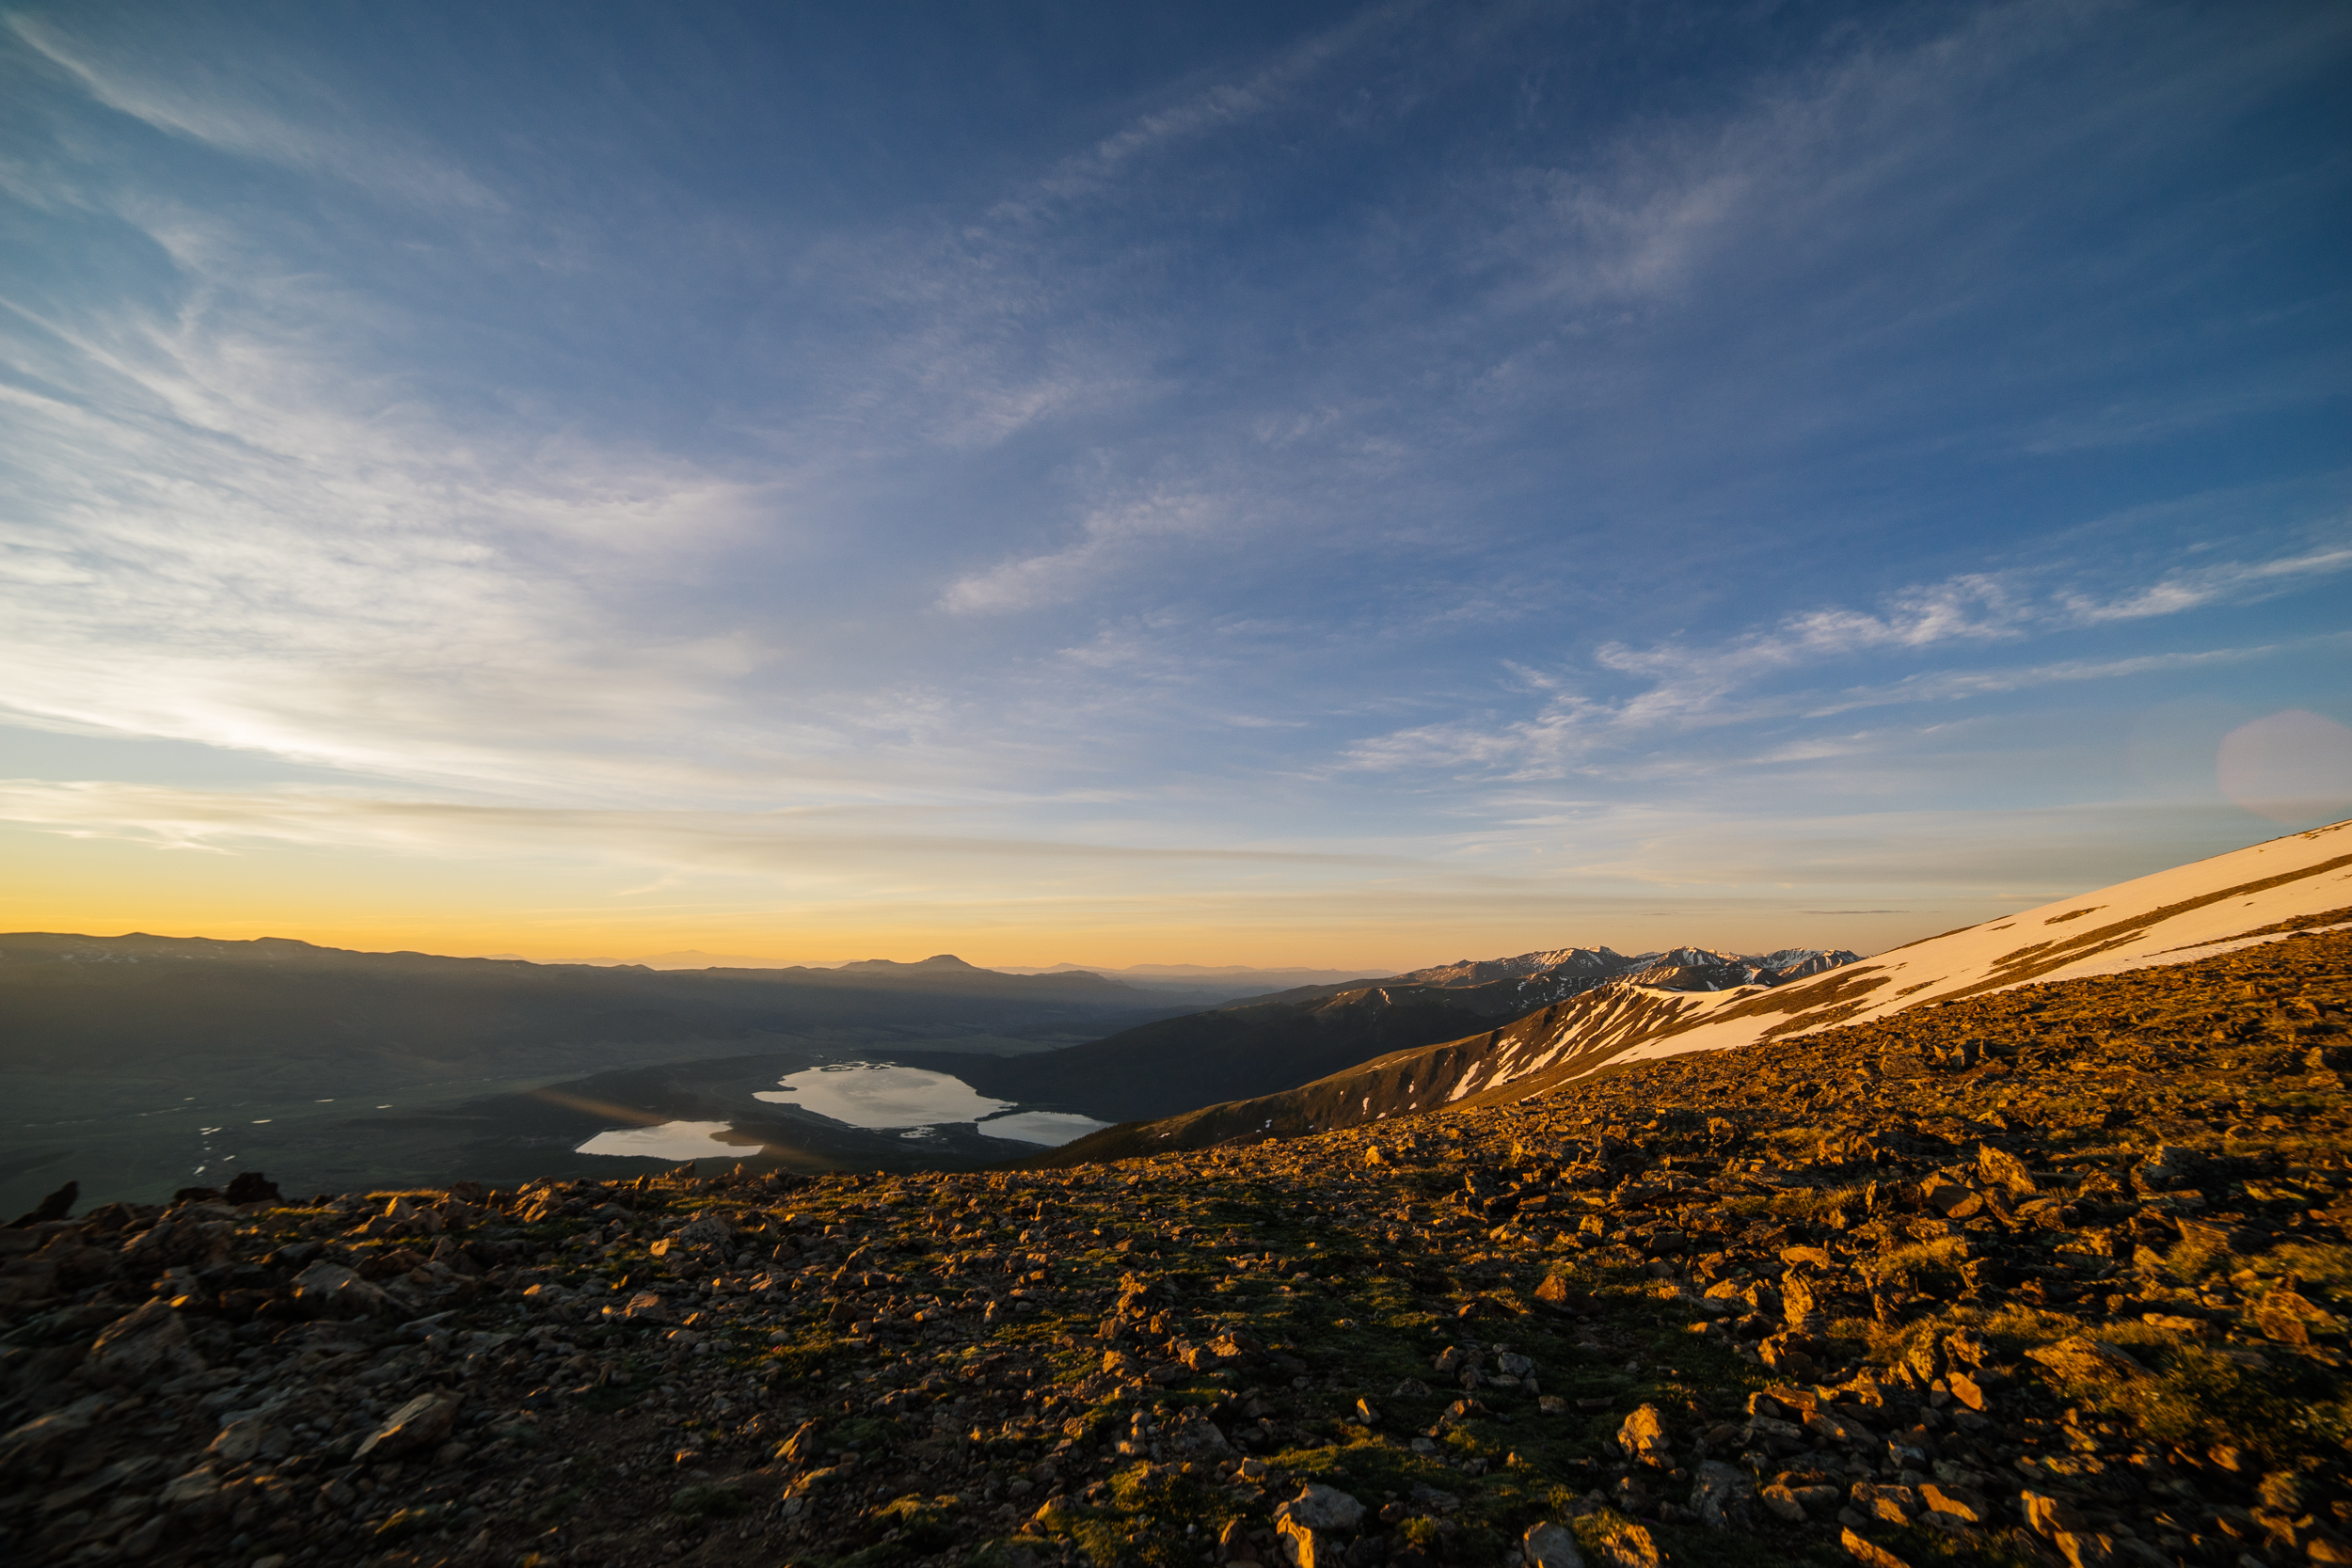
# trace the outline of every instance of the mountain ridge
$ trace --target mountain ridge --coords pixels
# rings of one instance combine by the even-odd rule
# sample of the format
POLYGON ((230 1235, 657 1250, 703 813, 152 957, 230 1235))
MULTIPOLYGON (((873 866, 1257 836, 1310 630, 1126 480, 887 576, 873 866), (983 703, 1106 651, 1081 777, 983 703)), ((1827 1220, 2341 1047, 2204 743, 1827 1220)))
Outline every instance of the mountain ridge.
POLYGON ((1555 1091, 1609 1065, 1757 1044, 2042 980, 2079 978, 2210 957, 2248 943, 2352 921, 2352 820, 2288 835, 1942 934, 1775 986, 1704 990, 1644 984, 1640 974, 1603 977, 1488 1030, 1391 1052, 1292 1088, 1108 1129, 1042 1157, 1057 1162, 1115 1157, 1113 1150, 1160 1150, 1332 1130, 1447 1105, 1522 1101, 1555 1091), (2024 942, 2004 934, 2055 929, 2057 934, 2024 942))
POLYGON ((1500 1023, 1623 976, 1638 975, 1660 987, 1703 992, 1737 986, 1772 986, 1857 960, 1851 952, 1787 948, 1767 956, 1742 956, 1684 946, 1629 956, 1605 948, 1554 948, 1492 960, 1465 960, 1380 980, 1298 988, 1140 1025, 1091 1042, 1021 1057, 932 1062, 908 1054, 900 1060, 954 1072, 986 1094, 1067 1107, 1117 1122, 1179 1114, 1210 1103, 1286 1090, 1404 1050, 1455 1038, 1483 1023, 1500 1023))

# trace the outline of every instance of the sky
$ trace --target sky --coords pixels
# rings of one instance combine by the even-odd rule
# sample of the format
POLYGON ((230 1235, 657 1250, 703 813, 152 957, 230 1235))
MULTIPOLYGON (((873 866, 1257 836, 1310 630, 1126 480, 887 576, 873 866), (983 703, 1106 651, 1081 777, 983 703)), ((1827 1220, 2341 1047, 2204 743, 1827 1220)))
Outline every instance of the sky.
POLYGON ((773 5, 72 3, 0 11, 0 927, 247 937, 562 959, 693 948, 809 962, 955 952, 975 962, 1409 966, 1564 945, 1879 948, 2352 814, 2351 8, 2306 4, 773 5))

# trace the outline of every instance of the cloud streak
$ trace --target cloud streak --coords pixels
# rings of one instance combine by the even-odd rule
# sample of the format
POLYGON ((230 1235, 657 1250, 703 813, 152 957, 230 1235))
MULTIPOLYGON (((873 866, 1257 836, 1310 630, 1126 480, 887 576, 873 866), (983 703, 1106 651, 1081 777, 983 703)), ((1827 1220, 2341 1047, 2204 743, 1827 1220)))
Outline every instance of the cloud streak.
MULTIPOLYGON (((1988 649, 2122 621, 2178 614, 2222 604, 2250 604, 2352 568, 2352 548, 2324 547, 2265 562, 2214 563, 2170 574, 2158 582, 2104 598, 2073 590, 2036 594, 2026 581, 1973 574, 1897 593, 1882 610, 1819 609, 1789 616, 1775 626, 1715 644, 1600 645, 1591 656, 1597 670, 1640 683, 1624 696, 1596 696, 1571 687, 1568 676, 1509 666, 1518 685, 1550 694, 1534 716, 1492 728, 1449 723, 1408 728, 1361 742, 1348 752, 1346 767, 1376 770, 1467 768, 1534 779, 1608 766, 1606 753, 1650 749, 1694 731, 1836 716, 1864 708, 1980 698, 2054 685, 2116 679, 2253 660, 2298 650, 2294 644, 2212 648, 2003 667, 1920 672, 1890 683, 1830 689, 1776 689, 1788 676, 1821 673, 1863 657, 1923 657, 1954 647, 1988 649)), ((2308 651, 2346 646, 2352 633, 2329 633, 2298 645, 2308 651)))

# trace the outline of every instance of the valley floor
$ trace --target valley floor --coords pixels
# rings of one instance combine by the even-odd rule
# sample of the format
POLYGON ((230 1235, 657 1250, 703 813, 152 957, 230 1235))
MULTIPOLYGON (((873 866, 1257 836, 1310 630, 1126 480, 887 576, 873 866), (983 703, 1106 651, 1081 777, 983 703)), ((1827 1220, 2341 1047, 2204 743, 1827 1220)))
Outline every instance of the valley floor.
POLYGON ((1778 1044, 1636 1065, 1522 1105, 1428 1115, 1344 1132, 1071 1169, 899 1176, 688 1176, 247 1204, 124 1205, 5 1231, 0 1550, 13 1562, 509 1564, 1272 1564, 1935 1562, 2352 1563, 2347 1115, 2352 940, 2328 933, 2180 966, 1995 993, 1778 1044))

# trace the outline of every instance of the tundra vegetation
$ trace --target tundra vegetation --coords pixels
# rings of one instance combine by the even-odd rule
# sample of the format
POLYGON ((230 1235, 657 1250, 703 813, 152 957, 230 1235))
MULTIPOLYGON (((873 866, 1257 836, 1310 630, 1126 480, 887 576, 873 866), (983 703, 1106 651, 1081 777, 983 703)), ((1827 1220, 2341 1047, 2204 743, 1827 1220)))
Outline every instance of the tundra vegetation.
POLYGON ((757 1171, 283 1198, 262 1181, 72 1216, 70 1192, 6 1231, 0 1549, 10 1562, 954 1565, 1427 1564, 2352 1563, 2345 1069, 2352 938, 2321 931, 2169 968, 1984 994, 1867 1025, 1617 1069, 1518 1105, 1440 1110, 1336 1132, 1079 1166, 903 1175, 757 1171))

